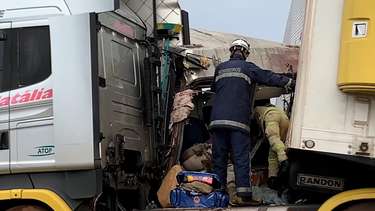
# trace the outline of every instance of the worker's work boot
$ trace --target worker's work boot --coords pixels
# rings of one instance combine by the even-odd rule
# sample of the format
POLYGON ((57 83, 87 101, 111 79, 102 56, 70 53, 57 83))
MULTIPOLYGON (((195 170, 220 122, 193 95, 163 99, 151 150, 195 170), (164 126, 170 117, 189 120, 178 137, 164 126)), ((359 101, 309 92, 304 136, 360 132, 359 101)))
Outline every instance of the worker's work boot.
POLYGON ((236 194, 231 197, 230 196, 230 200, 229 204, 232 206, 238 207, 247 206, 257 206, 261 205, 261 202, 253 199, 252 197, 240 197, 236 194))
POLYGON ((227 184, 227 189, 230 199, 229 204, 232 206, 257 206, 261 204, 261 202, 253 199, 252 197, 241 197, 237 195, 236 190, 235 184, 232 182, 227 184))
POLYGON ((279 190, 281 187, 281 182, 279 178, 274 176, 269 178, 268 177, 267 183, 268 187, 275 190, 279 190))
POLYGON ((280 178, 281 182, 287 183, 289 171, 289 164, 288 160, 283 160, 285 161, 280 162, 279 167, 278 177, 280 178))
POLYGON ((285 161, 280 162, 278 175, 279 185, 280 186, 275 189, 278 191, 278 195, 281 196, 283 191, 286 189, 287 189, 289 182, 289 168, 290 166, 288 160, 283 160, 285 161))

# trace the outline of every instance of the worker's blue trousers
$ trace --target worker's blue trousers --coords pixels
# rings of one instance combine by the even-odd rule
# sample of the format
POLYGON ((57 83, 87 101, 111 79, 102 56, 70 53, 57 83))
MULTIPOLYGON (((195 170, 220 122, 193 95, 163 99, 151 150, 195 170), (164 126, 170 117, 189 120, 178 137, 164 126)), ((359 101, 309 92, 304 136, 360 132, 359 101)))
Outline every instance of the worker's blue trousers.
POLYGON ((237 195, 241 197, 247 197, 251 196, 250 171, 250 162, 249 158, 250 146, 250 138, 249 134, 234 129, 218 128, 213 129, 214 136, 213 147, 213 172, 218 175, 222 184, 226 187, 227 175, 228 157, 228 153, 231 152, 231 156, 234 166, 236 189, 237 195))

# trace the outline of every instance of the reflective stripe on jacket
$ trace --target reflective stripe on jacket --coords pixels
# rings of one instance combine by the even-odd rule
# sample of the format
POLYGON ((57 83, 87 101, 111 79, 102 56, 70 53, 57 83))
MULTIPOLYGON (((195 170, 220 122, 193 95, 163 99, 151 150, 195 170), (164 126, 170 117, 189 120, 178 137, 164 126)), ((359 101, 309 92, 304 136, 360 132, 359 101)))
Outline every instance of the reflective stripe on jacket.
POLYGON ((254 93, 251 93, 250 87, 252 83, 257 83, 272 86, 283 87, 289 82, 289 78, 272 72, 268 70, 264 70, 260 68, 253 63, 247 62, 240 57, 235 55, 235 57, 218 65, 215 71, 215 76, 212 89, 216 94, 214 100, 211 117, 210 129, 215 128, 223 128, 221 127, 238 129, 248 133, 250 130, 249 126, 251 110, 251 104, 252 100, 250 96, 254 96, 254 93))

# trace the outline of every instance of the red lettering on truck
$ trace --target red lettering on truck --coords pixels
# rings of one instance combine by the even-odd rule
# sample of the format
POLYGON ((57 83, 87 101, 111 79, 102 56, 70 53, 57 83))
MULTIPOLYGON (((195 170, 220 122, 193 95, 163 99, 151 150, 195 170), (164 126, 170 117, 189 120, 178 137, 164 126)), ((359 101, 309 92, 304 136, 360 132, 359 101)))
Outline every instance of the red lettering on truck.
POLYGON ((21 92, 17 92, 12 96, 0 96, 0 107, 10 106, 15 105, 40 101, 50 99, 52 99, 53 95, 53 91, 52 89, 48 89, 40 88, 42 89, 37 89, 30 91, 31 90, 26 90, 20 93, 21 92))

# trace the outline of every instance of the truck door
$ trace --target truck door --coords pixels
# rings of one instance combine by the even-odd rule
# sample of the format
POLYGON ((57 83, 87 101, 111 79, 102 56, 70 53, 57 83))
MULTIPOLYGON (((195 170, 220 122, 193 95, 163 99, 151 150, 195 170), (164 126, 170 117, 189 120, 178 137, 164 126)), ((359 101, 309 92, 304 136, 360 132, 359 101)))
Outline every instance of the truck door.
POLYGON ((17 172, 39 170, 49 166, 54 165, 54 160, 53 123, 52 96, 53 96, 51 72, 50 35, 49 26, 18 26, 13 24, 14 44, 14 50, 12 64, 9 116, 11 159, 11 172, 17 172))
POLYGON ((10 85, 10 77, 11 67, 10 63, 11 39, 12 39, 11 32, 11 23, 0 23, 0 174, 5 174, 9 173, 9 101, 10 91, 9 93, 10 85))
POLYGON ((111 108, 111 121, 113 135, 122 135, 126 141, 125 142, 126 149, 143 152, 145 146, 145 136, 143 128, 143 114, 140 69, 139 63, 144 57, 140 58, 139 47, 133 40, 121 37, 121 35, 115 36, 108 30, 101 33, 101 37, 103 44, 103 52, 108 85, 110 91, 109 95, 111 104, 107 105, 111 108))

